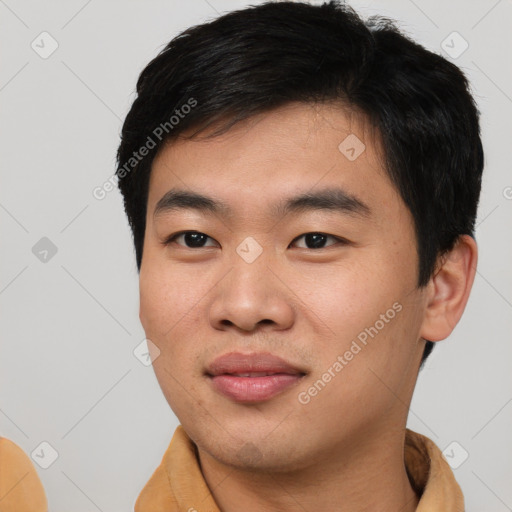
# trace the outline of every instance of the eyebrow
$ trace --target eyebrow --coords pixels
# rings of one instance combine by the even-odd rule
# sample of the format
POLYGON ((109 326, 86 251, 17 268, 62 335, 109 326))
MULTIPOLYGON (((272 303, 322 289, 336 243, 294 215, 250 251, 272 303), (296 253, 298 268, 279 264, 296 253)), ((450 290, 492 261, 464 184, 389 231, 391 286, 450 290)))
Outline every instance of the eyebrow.
MULTIPOLYGON (((326 210, 341 214, 352 215, 358 217, 371 217, 372 211, 369 206, 359 198, 341 188, 326 188, 315 192, 308 192, 292 197, 273 205, 270 212, 275 216, 284 216, 290 213, 303 213, 320 210, 326 210)), ((227 217, 231 217, 233 213, 229 205, 220 200, 197 193, 179 189, 171 189, 157 202, 153 215, 155 217, 172 211, 185 210, 194 210, 204 213, 211 213, 227 217)))

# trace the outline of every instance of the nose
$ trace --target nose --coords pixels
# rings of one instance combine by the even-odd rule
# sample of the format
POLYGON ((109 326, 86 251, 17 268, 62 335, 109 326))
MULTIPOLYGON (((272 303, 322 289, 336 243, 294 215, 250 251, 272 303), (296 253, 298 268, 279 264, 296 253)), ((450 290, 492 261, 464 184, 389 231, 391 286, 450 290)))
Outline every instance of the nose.
POLYGON ((226 330, 230 328, 245 331, 253 331, 261 326, 270 325, 272 330, 286 330, 294 323, 295 312, 293 305, 293 294, 283 281, 284 276, 280 276, 274 265, 269 266, 269 262, 262 255, 255 261, 249 263, 240 258, 234 264, 231 270, 221 281, 215 289, 215 295, 210 308, 210 323, 215 329, 226 330))

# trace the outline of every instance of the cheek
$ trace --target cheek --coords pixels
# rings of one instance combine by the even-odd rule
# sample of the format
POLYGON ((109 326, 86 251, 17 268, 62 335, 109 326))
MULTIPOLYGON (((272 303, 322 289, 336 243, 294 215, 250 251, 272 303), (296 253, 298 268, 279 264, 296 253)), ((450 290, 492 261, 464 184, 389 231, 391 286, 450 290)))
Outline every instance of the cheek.
POLYGON ((140 319, 146 336, 158 349, 159 355, 153 362, 153 368, 164 394, 168 400, 179 391, 176 387, 177 383, 172 377, 176 374, 175 370, 177 361, 181 360, 180 351, 180 342, 182 338, 179 331, 182 326, 178 319, 183 318, 182 304, 179 298, 179 294, 171 293, 168 278, 172 277, 152 267, 151 274, 141 268, 140 281, 140 319))
POLYGON ((175 298, 169 292, 166 278, 162 275, 160 270, 150 263, 144 263, 141 268, 139 282, 140 318, 142 324, 148 338, 160 339, 163 334, 169 330, 173 322, 173 312, 176 311, 171 302, 175 298))
MULTIPOLYGON (((400 274, 389 257, 373 261, 360 260, 349 267, 331 268, 328 278, 320 279, 307 296, 305 314, 310 316, 311 324, 325 326, 314 343, 321 349, 316 352, 318 356, 317 377, 328 371, 337 375, 344 374, 343 394, 346 398, 349 389, 363 391, 368 386, 375 385, 376 378, 368 368, 374 369, 378 374, 389 373, 391 367, 399 368, 402 362, 411 357, 408 348, 414 349, 413 339, 418 325, 417 313, 411 303, 408 286, 404 282, 404 273, 400 274), (343 369, 336 371, 333 367, 338 360, 339 355, 342 359, 341 364, 343 369)), ((332 392, 338 387, 333 385, 332 392)))
POLYGON ((207 305, 212 285, 212 280, 207 273, 184 265, 172 264, 160 255, 154 255, 149 250, 141 267, 139 287, 140 293, 140 319, 146 335, 160 350, 160 354, 153 365, 159 381, 164 382, 166 387, 180 386, 168 375, 179 376, 180 381, 198 373, 200 356, 205 347, 205 341, 201 336, 208 317, 207 305))
POLYGON ((200 396, 195 390, 198 367, 197 351, 201 349, 197 341, 197 320, 201 303, 198 299, 197 283, 191 283, 189 274, 148 258, 141 268, 140 277, 140 319, 147 338, 158 347, 159 355, 153 362, 153 369, 164 395, 175 414, 181 417, 186 416, 189 405, 190 396, 200 396))
POLYGON ((182 330, 184 326, 190 322, 189 318, 201 307, 201 297, 207 290, 207 286, 203 292, 201 284, 205 280, 191 276, 189 272, 185 271, 179 266, 160 261, 156 258, 152 259, 148 256, 141 268, 139 283, 140 299, 140 318, 145 331, 161 341, 174 336, 176 331, 182 330))
POLYGON ((302 280, 300 296, 304 298, 305 314, 310 316, 312 325, 324 325, 326 348, 341 350, 355 337, 363 330, 376 322, 380 314, 385 313, 387 309, 391 308, 398 294, 390 284, 379 280, 380 271, 377 267, 360 262, 332 266, 326 270, 325 275, 315 272, 315 278, 310 282, 302 280))

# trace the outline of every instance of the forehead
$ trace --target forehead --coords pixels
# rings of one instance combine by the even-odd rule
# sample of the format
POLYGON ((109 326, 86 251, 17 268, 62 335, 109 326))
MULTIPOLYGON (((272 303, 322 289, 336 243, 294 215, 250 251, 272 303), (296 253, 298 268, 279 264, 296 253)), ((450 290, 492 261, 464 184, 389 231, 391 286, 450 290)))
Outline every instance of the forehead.
POLYGON ((291 104, 269 112, 257 115, 238 123, 224 134, 209 138, 207 132, 198 138, 172 140, 162 148, 153 162, 148 201, 148 213, 152 213, 163 196, 171 189, 184 189, 206 196, 214 196, 234 211, 247 205, 248 200, 256 200, 261 209, 265 203, 275 210, 284 198, 335 187, 367 204, 384 197, 396 196, 396 192, 383 168, 379 140, 375 132, 363 118, 337 105, 291 104))

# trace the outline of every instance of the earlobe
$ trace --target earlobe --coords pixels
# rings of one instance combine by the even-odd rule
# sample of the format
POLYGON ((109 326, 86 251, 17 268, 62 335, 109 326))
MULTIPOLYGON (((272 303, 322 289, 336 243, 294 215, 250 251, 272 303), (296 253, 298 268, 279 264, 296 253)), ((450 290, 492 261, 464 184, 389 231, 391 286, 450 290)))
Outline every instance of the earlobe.
POLYGON ((460 319, 466 306, 475 277, 478 254, 476 242, 470 235, 461 235, 452 250, 440 258, 438 266, 427 287, 427 300, 424 318, 420 333, 422 338, 432 341, 439 341, 445 339, 453 330, 460 319))

